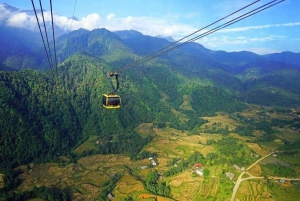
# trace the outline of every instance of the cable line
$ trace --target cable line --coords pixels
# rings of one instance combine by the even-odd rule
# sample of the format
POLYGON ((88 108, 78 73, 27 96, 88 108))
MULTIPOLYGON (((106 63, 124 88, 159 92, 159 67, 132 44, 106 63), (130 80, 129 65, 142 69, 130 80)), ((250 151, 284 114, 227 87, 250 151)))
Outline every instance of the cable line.
POLYGON ((211 34, 215 32, 231 25, 237 22, 249 17, 266 9, 276 5, 286 0, 282 0, 276 3, 273 2, 277 1, 278 0, 274 0, 270 2, 251 11, 236 18, 219 26, 204 33, 185 42, 176 46, 161 53, 153 57, 141 62, 141 63, 139 64, 144 63, 150 60, 174 50, 189 43, 197 40, 211 34), (274 4, 270 5, 271 3, 275 3, 274 4), (268 4, 270 6, 267 6, 268 4), (262 10, 260 10, 257 9, 261 9, 262 10), (262 8, 265 7, 267 8, 262 8), (255 11, 257 12, 254 12, 255 11))
POLYGON ((50 59, 51 65, 53 69, 52 57, 50 49, 50 47, 49 43, 47 30, 45 21, 43 11, 41 0, 39 0, 41 12, 44 26, 44 29, 47 41, 48 48, 50 59))
MULTIPOLYGON (((279 0, 273 0, 261 6, 235 18, 234 19, 208 31, 185 42, 175 46, 162 52, 161 51, 166 48, 171 46, 181 40, 193 34, 191 34, 161 49, 149 55, 154 55, 150 57, 148 56, 147 56, 132 64, 131 64, 120 70, 120 72, 123 71, 127 70, 141 64, 151 60, 157 57, 167 53, 176 49, 182 46, 199 39, 217 31, 235 23, 249 17, 262 11, 278 4, 286 0, 282 0, 278 2, 275 2, 279 0)), ((245 7, 247 7, 257 2, 253 2, 253 3, 247 6, 245 7)), ((224 19, 229 16, 232 15, 233 14, 228 15, 228 16, 224 17, 224 19)), ((210 25, 214 24, 221 20, 219 20, 214 23, 210 25)), ((244 8, 240 9, 239 8, 239 12, 241 10, 244 8)), ((234 13, 238 12, 238 11, 234 12, 234 13)), ((204 28, 200 29, 203 30, 204 28)))
POLYGON ((247 13, 234 19, 234 21, 232 20, 224 24, 209 31, 209 33, 207 33, 207 32, 196 37, 188 41, 192 42, 206 36, 219 30, 229 26, 237 22, 247 18, 262 11, 274 6, 286 0, 282 0, 271 5, 267 6, 267 5, 272 3, 278 0, 274 0, 274 1, 268 3, 262 6, 247 13), (261 8, 264 7, 266 8, 261 8), (268 7, 265 7, 266 6, 268 7), (261 10, 258 10, 259 9, 261 10), (256 11, 257 10, 259 11, 256 11), (254 12, 255 11, 257 12, 254 12), (238 19, 239 18, 241 19, 238 19))
MULTIPOLYGON (((73 20, 75 16, 74 16, 77 3, 77 0, 75 0, 75 3, 73 11, 73 15, 71 19, 70 28, 70 33, 72 29, 73 20)), ((70 34, 68 34, 68 38, 67 39, 65 52, 66 54, 68 43, 70 38, 70 34)))
MULTIPOLYGON (((143 59, 147 59, 148 57, 152 57, 151 56, 156 54, 166 49, 187 38, 190 36, 191 36, 205 29, 206 28, 211 26, 229 17, 234 14, 235 14, 248 7, 260 1, 261 0, 258 0, 254 2, 250 4, 249 4, 238 10, 220 19, 202 28, 184 37, 179 40, 176 41, 166 46, 159 50, 149 54, 144 57, 143 59)), ((141 61, 138 61, 134 62, 134 63, 127 67, 130 67, 131 65, 135 65, 135 63, 139 63, 141 61)))
POLYGON ((56 68, 56 73, 58 79, 58 69, 57 71, 58 63, 57 59, 56 44, 55 39, 54 24, 53 15, 52 4, 52 0, 50 0, 51 15, 52 27, 52 33, 54 46, 55 60, 56 66, 55 70, 56 68))
POLYGON ((40 34, 41 35, 44 47, 47 57, 50 68, 52 72, 52 76, 54 77, 54 73, 53 72, 51 63, 49 57, 45 43, 43 35, 41 29, 37 14, 35 6, 33 0, 31 0, 32 4, 35 14, 37 22, 39 28, 40 34))

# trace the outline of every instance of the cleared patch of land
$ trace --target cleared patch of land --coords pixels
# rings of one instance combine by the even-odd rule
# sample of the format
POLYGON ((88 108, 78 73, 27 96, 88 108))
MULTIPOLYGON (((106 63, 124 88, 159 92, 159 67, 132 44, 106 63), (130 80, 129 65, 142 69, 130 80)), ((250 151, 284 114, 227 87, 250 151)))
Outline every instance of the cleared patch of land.
POLYGON ((217 124, 217 123, 221 124, 221 128, 222 127, 228 126, 228 129, 231 130, 235 129, 236 126, 240 124, 236 121, 230 118, 228 114, 219 113, 218 112, 216 116, 208 117, 201 117, 204 119, 208 120, 208 123, 203 124, 201 127, 202 129, 206 127, 204 126, 211 127, 214 125, 212 124, 217 124))
POLYGON ((247 143, 248 147, 252 149, 255 153, 261 156, 267 155, 269 152, 270 154, 269 150, 267 150, 260 146, 259 144, 255 143, 247 143))
POLYGON ((81 153, 86 150, 97 150, 98 148, 97 144, 96 143, 96 142, 99 137, 97 136, 90 136, 86 141, 74 150, 75 153, 77 154, 81 153))
POLYGON ((260 166, 256 164, 257 165, 255 165, 248 171, 251 175, 259 177, 259 175, 260 177, 262 173, 261 168, 260 166))
POLYGON ((183 98, 183 103, 178 107, 181 109, 185 110, 189 110, 193 111, 193 110, 190 103, 190 97, 186 95, 184 95, 183 98))
MULTIPOLYGON (((159 129, 154 127, 152 123, 144 123, 135 128, 136 132, 144 138, 150 135, 155 138, 143 148, 145 150, 154 152, 158 155, 155 159, 158 165, 152 168, 148 167, 151 163, 148 158, 136 161, 130 160, 128 156, 111 154, 105 155, 100 154, 92 156, 80 158, 76 164, 68 163, 31 165, 30 169, 22 167, 23 173, 19 176, 22 180, 22 183, 17 190, 26 190, 31 189, 35 186, 39 187, 43 185, 48 187, 55 186, 61 188, 72 187, 73 198, 79 200, 88 200, 99 199, 99 196, 103 191, 109 182, 115 175, 119 176, 118 181, 111 191, 115 197, 116 201, 131 195, 134 200, 141 201, 164 201, 179 200, 183 201, 230 200, 231 195, 234 184, 240 172, 236 170, 230 162, 228 157, 219 151, 221 150, 214 144, 207 145, 208 140, 218 141, 228 135, 204 133, 202 132, 197 135, 193 135, 189 132, 168 128, 159 129), (172 198, 166 198, 152 194, 145 188, 144 183, 146 177, 149 171, 157 170, 161 174, 173 167, 170 163, 173 159, 186 159, 198 150, 205 158, 210 153, 217 153, 217 158, 203 163, 204 168, 207 168, 210 172, 209 176, 205 177, 192 174, 193 169, 190 167, 174 175, 162 178, 160 182, 165 182, 171 189, 172 198), (235 175, 232 180, 226 177, 225 172, 231 172, 235 175), (141 170, 141 166, 148 166, 141 170)), ((243 181, 236 195, 236 200, 244 201, 261 200, 267 201, 276 200, 291 200, 288 195, 293 196, 299 200, 299 189, 292 185, 278 185, 278 183, 261 179, 257 180, 252 179, 243 181)), ((291 140, 300 139, 299 135, 293 131, 287 132, 288 128, 283 131, 279 131, 274 134, 276 138, 270 142, 258 143, 251 142, 255 137, 246 137, 233 133, 228 134, 233 138, 238 140, 242 147, 238 154, 243 153, 245 158, 251 161, 256 160, 281 146, 285 138, 291 140)), ((248 172, 254 176, 265 176, 262 170, 262 164, 267 164, 280 162, 282 164, 290 163, 295 170, 300 172, 299 152, 295 152, 294 155, 271 157, 252 167, 248 172)), ((211 117, 205 117, 209 122, 201 126, 200 130, 206 127, 210 128, 215 125, 219 126, 223 128, 227 126, 229 130, 235 129, 237 125, 242 125, 241 123, 230 118, 228 114, 217 113, 217 116, 211 117)), ((95 149, 102 144, 97 145, 98 136, 90 136, 87 140, 76 149, 74 153, 82 153, 84 150, 95 149)), ((261 108, 253 106, 251 109, 245 111, 241 114, 247 117, 256 117, 261 108)), ((184 102, 182 106, 186 109, 189 107, 189 102, 184 102)), ((65 157, 60 157, 64 163, 70 161, 65 157)), ((0 177, 0 187, 3 186, 3 181, 0 177)), ((262 131, 254 131, 258 136, 262 131)), ((245 175, 244 179, 250 177, 249 173, 245 175)), ((178 111, 174 111, 174 114, 179 115, 178 111)), ((181 115, 183 120, 185 115, 181 115)))

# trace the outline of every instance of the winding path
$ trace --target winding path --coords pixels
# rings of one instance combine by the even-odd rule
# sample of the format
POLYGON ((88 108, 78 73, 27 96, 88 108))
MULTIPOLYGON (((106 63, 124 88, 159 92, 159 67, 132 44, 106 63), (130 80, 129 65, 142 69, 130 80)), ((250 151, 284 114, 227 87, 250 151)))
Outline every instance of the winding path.
POLYGON ((237 180, 233 189, 233 191, 230 201, 234 201, 235 196, 237 191, 239 187, 241 182, 245 180, 252 179, 263 179, 263 177, 256 177, 251 175, 250 173, 246 172, 248 170, 251 169, 251 168, 262 160, 274 153, 275 152, 272 152, 267 155, 259 159, 249 166, 245 171, 245 172, 242 172, 239 176, 237 180), (243 173, 247 173, 250 177, 244 178, 241 177, 245 174, 243 173))

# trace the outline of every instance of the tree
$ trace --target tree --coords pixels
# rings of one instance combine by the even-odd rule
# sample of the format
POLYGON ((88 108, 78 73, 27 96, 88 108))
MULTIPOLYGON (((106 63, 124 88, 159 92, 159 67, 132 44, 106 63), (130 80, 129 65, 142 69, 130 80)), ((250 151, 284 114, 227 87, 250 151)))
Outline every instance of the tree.
POLYGON ((204 169, 203 172, 204 177, 205 177, 209 176, 210 172, 208 169, 204 169))

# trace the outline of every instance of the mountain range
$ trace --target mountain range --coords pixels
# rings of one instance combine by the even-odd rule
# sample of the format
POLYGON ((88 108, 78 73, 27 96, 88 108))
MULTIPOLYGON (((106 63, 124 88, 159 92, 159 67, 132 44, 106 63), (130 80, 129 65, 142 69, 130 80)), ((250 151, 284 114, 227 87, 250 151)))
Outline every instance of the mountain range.
MULTIPOLYGON (((297 102, 299 98, 298 90, 291 91, 292 94, 286 94, 287 87, 282 83, 287 83, 289 87, 296 89, 299 83, 298 79, 291 81, 291 75, 298 76, 300 68, 300 53, 286 52, 263 55, 258 55, 254 53, 245 51, 239 52, 214 51, 206 48, 200 44, 196 43, 189 43, 189 44, 140 65, 141 71, 145 71, 146 67, 142 66, 163 65, 183 75, 188 79, 193 78, 197 78, 208 83, 212 86, 229 91, 234 94, 244 98, 258 90, 268 96, 273 97, 276 93, 281 100, 283 95, 289 99, 293 96, 293 104, 297 102), (265 81, 273 75, 276 81, 265 81), (281 75, 277 78, 275 74, 281 75), (254 90, 252 86, 257 86, 254 90), (254 85, 253 82, 258 83, 254 85)), ((56 40, 56 51, 58 63, 62 63, 75 54, 79 52, 83 52, 87 53, 91 56, 104 60, 118 70, 168 45, 173 44, 169 40, 159 37, 155 37, 147 36, 133 30, 111 32, 103 28, 90 31, 81 29, 59 36, 56 40)), ((38 34, 25 29, 9 27, 3 25, 0 26, 1 32, 0 44, 1 44, 0 68, 4 70, 13 70, 17 71, 22 69, 49 70, 50 66, 40 39, 38 34)), ((275 100, 270 99, 269 103, 263 103, 271 106, 275 100)), ((51 56, 54 60, 54 52, 52 47, 51 56)), ((53 40, 49 46, 53 47, 53 40)), ((52 68, 56 67, 54 62, 52 68)))
MULTIPOLYGON (((213 115, 217 112, 232 113, 246 108, 248 104, 255 104, 263 106, 290 107, 299 107, 300 97, 300 53, 287 52, 264 55, 260 55, 250 52, 230 52, 210 50, 197 43, 191 43, 148 61, 129 67, 132 63, 138 61, 151 53, 171 44, 170 39, 147 36, 133 30, 116 31, 112 32, 103 28, 90 31, 82 29, 61 35, 55 39, 57 49, 51 50, 52 68, 50 66, 39 34, 25 29, 10 27, 0 24, 0 100, 1 108, 0 113, 1 131, 0 146, 6 148, 0 149, 0 167, 15 166, 27 163, 33 160, 43 161, 57 155, 68 153, 90 135, 106 135, 131 130, 140 123, 151 122, 159 126, 168 125, 173 128, 187 130, 197 130, 197 126, 201 125, 202 121, 199 117, 213 115), (116 84, 107 76, 107 72, 119 72, 120 88, 118 92, 122 98, 122 107, 118 110, 107 110, 102 107, 102 94, 111 91, 111 85, 116 84), (54 56, 56 51, 59 66, 55 66, 54 56)), ((49 47, 53 47, 52 40, 49 47)))

